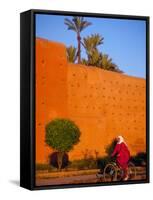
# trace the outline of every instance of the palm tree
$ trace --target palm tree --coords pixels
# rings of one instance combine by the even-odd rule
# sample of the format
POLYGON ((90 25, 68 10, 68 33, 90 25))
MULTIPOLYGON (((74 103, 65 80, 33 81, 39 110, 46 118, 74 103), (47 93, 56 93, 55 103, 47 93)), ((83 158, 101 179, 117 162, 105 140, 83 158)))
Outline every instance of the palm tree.
POLYGON ((104 43, 103 42, 104 39, 101 35, 97 34, 91 34, 91 36, 86 36, 88 37, 83 38, 83 45, 87 52, 89 52, 93 50, 97 49, 98 46, 104 43))
POLYGON ((70 46, 68 47, 67 48, 67 57, 69 62, 74 63, 75 63, 75 62, 77 58, 77 49, 75 47, 71 46, 70 46))
POLYGON ((90 36, 86 36, 88 37, 83 38, 83 43, 82 43, 86 51, 88 59, 88 65, 92 65, 96 66, 98 65, 100 53, 99 54, 98 47, 99 45, 103 44, 103 42, 104 38, 101 35, 97 34, 93 34, 90 36))
POLYGON ((74 16, 72 19, 73 20, 71 20, 67 18, 66 17, 64 22, 66 26, 67 25, 68 26, 68 30, 72 30, 73 31, 77 34, 78 48, 77 55, 78 59, 78 63, 82 62, 81 61, 81 38, 80 34, 84 29, 90 25, 91 25, 91 23, 83 19, 85 18, 81 17, 74 16))
POLYGON ((82 60, 82 64, 84 64, 90 66, 97 66, 98 68, 100 59, 100 54, 98 50, 94 50, 89 54, 88 55, 88 59, 87 60, 83 58, 82 60))
POLYGON ((104 39, 101 35, 97 34, 93 34, 90 36, 86 36, 88 37, 83 38, 83 45, 86 51, 87 57, 89 59, 82 59, 82 63, 89 66, 95 66, 103 69, 112 71, 116 72, 123 73, 118 67, 114 62, 113 64, 112 58, 108 58, 110 57, 106 54, 102 54, 100 51, 99 53, 98 46, 102 44, 104 39))

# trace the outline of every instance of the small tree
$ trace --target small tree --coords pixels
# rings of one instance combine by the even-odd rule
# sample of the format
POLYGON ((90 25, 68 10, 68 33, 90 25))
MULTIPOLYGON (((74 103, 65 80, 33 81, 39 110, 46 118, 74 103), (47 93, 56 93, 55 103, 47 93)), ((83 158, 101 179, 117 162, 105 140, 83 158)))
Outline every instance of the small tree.
POLYGON ((57 159, 59 171, 61 170, 63 157, 64 153, 68 152, 73 149, 73 146, 79 142, 80 132, 79 128, 75 125, 75 123, 69 120, 65 119, 55 119, 47 124, 46 127, 46 134, 45 141, 47 145, 58 151, 57 159))

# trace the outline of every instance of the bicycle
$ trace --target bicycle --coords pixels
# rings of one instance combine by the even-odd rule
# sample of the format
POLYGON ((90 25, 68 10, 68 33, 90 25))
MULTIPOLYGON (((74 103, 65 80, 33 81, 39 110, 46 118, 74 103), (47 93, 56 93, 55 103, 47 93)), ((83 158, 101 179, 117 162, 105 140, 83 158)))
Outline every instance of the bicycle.
MULTIPOLYGON (((121 181, 123 177, 123 173, 124 174, 122 169, 118 166, 116 162, 111 162, 107 164, 106 165, 104 169, 102 174, 98 173, 96 174, 97 178, 101 181, 108 182, 117 181, 121 181)), ((134 179, 136 176, 136 169, 135 165, 131 162, 129 162, 128 165, 128 178, 129 176, 128 180, 134 179)))

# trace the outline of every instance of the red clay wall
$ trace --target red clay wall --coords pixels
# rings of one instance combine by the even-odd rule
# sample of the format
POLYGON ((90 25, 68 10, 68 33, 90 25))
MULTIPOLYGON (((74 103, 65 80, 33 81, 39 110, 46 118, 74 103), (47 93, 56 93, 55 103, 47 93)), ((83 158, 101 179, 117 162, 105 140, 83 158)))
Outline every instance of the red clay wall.
POLYGON ((55 118, 60 117, 65 118, 67 115, 67 77, 67 69, 66 50, 64 45, 52 42, 52 44, 46 40, 40 39, 38 38, 36 41, 36 162, 46 162, 48 158, 48 154, 50 153, 50 149, 46 147, 45 140, 45 125, 50 121, 55 118))
POLYGON ((46 123, 57 117, 65 117, 71 119, 79 126, 81 133, 80 143, 74 147, 74 148, 69 154, 70 160, 83 158, 86 153, 95 156, 95 150, 101 156, 105 154, 105 147, 118 135, 123 135, 126 140, 132 154, 146 150, 145 141, 146 136, 145 127, 146 129, 145 116, 146 112, 145 107, 145 86, 146 82, 145 79, 132 77, 104 70, 94 67, 87 67, 83 65, 71 64, 67 62, 65 45, 40 39, 36 39, 36 44, 36 163, 42 163, 47 162, 49 154, 53 151, 45 145, 44 139, 45 133, 45 128, 46 123))

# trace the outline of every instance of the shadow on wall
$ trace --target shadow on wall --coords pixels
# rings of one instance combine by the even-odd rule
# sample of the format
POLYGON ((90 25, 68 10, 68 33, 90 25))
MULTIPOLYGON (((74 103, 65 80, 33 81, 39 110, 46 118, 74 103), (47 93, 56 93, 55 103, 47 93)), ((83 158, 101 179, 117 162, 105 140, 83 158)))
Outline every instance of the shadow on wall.
MULTIPOLYGON (((58 164, 57 159, 58 152, 53 152, 53 153, 49 155, 49 164, 53 166, 54 167, 58 168, 58 164)), ((62 164, 61 168, 63 169, 63 168, 67 167, 69 162, 69 158, 67 153, 65 153, 63 157, 62 164)))

